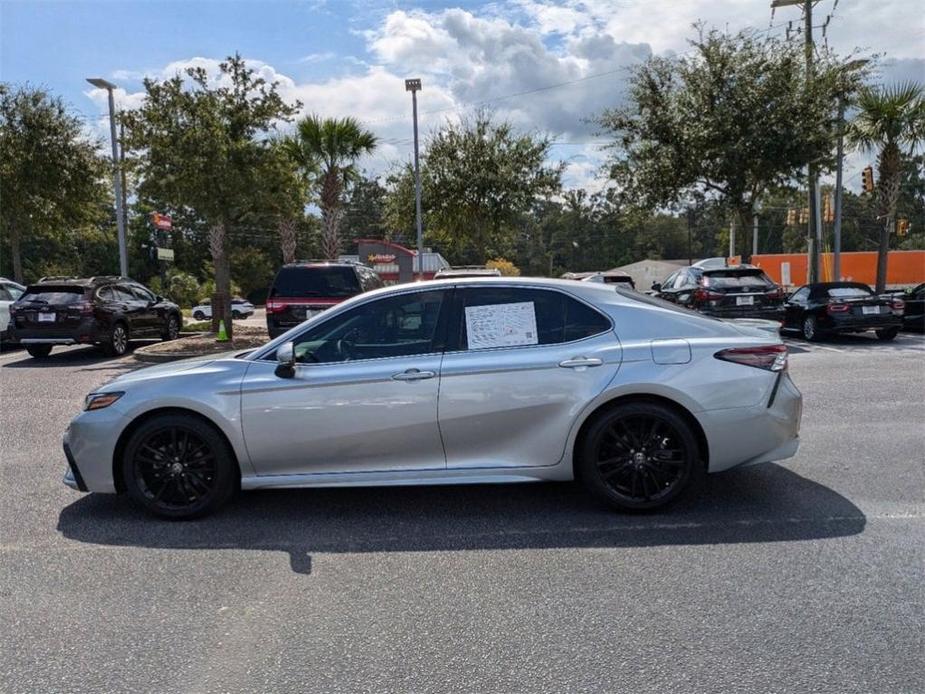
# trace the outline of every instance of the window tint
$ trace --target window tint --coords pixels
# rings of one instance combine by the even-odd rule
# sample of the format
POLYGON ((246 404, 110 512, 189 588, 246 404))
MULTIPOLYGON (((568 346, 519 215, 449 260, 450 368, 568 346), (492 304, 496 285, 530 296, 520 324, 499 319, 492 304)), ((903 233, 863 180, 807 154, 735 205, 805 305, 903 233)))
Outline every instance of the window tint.
POLYGON ((114 300, 113 292, 111 287, 104 287, 97 290, 97 295, 100 300, 108 302, 114 300))
POLYGON ((146 302, 151 302, 155 301, 155 296, 145 288, 138 285, 130 285, 129 288, 135 297, 146 302))
POLYGON ((279 270, 271 289, 270 296, 283 297, 349 297, 361 292, 357 274, 352 266, 317 266, 315 267, 284 267, 279 270))
POLYGON ((808 299, 809 293, 809 287, 803 287, 796 292, 795 292, 791 298, 791 301, 797 303, 804 303, 808 299))
POLYGON ((690 282, 690 277, 689 273, 682 271, 677 274, 673 287, 673 288, 678 289, 687 286, 690 282))
POLYGON ((834 298, 849 298, 866 297, 872 295, 872 291, 866 287, 854 286, 849 287, 834 287, 828 289, 828 296, 834 298))
POLYGON ((751 288, 766 289, 774 285, 773 281, 761 270, 734 271, 715 271, 704 274, 703 281, 704 286, 717 289, 732 288, 751 288))
POLYGON ((29 287, 21 298, 22 302, 32 303, 38 305, 67 305, 79 302, 83 299, 84 291, 82 287, 65 286, 59 287, 38 286, 40 287, 29 287))
POLYGON ((0 285, 0 301, 11 301, 12 297, 4 285, 0 285))
POLYGON ((673 287, 673 285, 679 274, 680 273, 676 271, 676 272, 669 275, 661 284, 663 289, 669 289, 673 287))
POLYGON ((116 301, 133 303, 139 300, 131 293, 127 287, 123 286, 115 286, 111 287, 116 301))
POLYGON ((16 300, 20 298, 23 294, 23 290, 13 285, 5 285, 5 287, 12 300, 16 300))
MULTIPOLYGON (((465 288, 463 298, 459 329, 459 348, 464 349, 487 347, 484 336, 480 336, 477 342, 469 339, 466 308, 499 306, 507 304, 531 304, 536 327, 536 336, 528 335, 529 330, 522 333, 522 341, 510 346, 518 346, 554 344, 576 340, 606 331, 611 327, 609 321, 597 312, 584 304, 559 292, 546 290, 510 287, 465 288)), ((497 346, 505 346, 503 338, 498 341, 497 346)), ((485 316, 491 317, 491 313, 486 311, 485 316)), ((524 329, 519 325, 518 330, 524 329)))
POLYGON ((446 307, 446 291, 440 290, 395 296, 367 303, 322 323, 295 340, 295 352, 297 360, 302 363, 329 363, 363 359, 372 359, 432 353, 443 350, 442 331, 438 330, 441 313, 446 307))

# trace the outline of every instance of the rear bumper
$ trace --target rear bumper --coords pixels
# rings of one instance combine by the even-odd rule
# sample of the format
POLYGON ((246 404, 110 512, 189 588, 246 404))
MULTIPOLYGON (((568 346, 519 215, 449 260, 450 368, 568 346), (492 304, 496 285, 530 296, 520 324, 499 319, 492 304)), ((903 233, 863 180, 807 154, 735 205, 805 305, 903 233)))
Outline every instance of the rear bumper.
POLYGON ((785 459, 793 456, 799 447, 799 432, 802 414, 802 395, 784 371, 771 386, 760 404, 750 408, 723 409, 701 412, 696 415, 706 435, 709 448, 709 472, 717 472, 740 466, 785 459))
POLYGON ((108 333, 100 330, 98 325, 95 321, 89 320, 64 328, 39 329, 35 328, 21 328, 11 325, 9 332, 9 341, 25 345, 36 344, 65 345, 84 344, 93 344, 108 340, 108 333))
POLYGON ((782 306, 766 307, 753 307, 743 306, 741 307, 719 308, 702 308, 701 312, 706 315, 719 318, 756 318, 779 321, 783 320, 784 312, 782 306))
POLYGON ((845 319, 834 318, 830 316, 827 321, 820 321, 820 328, 832 332, 854 332, 870 330, 893 328, 901 328, 903 324, 902 317, 891 314, 889 315, 884 314, 880 316, 872 316, 865 318, 850 317, 845 319))

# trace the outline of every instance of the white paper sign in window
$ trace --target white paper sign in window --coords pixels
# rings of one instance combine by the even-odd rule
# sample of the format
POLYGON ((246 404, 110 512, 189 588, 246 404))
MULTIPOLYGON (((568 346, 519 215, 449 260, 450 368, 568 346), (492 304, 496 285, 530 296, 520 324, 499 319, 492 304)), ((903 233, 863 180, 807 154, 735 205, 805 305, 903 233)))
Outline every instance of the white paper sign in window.
POLYGON ((513 303, 465 307, 468 349, 479 349, 538 344, 535 310, 533 302, 513 303))

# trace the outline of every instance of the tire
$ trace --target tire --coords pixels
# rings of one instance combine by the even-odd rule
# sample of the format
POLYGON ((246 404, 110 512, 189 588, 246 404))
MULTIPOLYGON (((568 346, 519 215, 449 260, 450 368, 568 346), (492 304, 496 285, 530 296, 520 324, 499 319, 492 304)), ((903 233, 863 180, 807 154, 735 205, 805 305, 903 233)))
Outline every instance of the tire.
POLYGON ((162 340, 165 341, 175 340, 179 336, 180 328, 180 321, 177 315, 171 314, 167 316, 167 319, 164 332, 162 334, 162 340))
POLYGON ((122 356, 127 352, 128 346, 128 332, 124 323, 119 322, 114 325, 110 332, 109 339, 104 345, 104 350, 108 356, 122 356))
POLYGON ((52 350, 52 345, 27 345, 26 350, 29 355, 34 358, 45 358, 49 356, 52 350))
POLYGON ((146 421, 134 432, 125 446, 122 463, 122 474, 127 494, 131 500, 152 514, 166 519, 183 520, 201 517, 213 512, 229 501, 238 487, 239 472, 231 450, 224 438, 212 425, 196 417, 176 414, 165 414, 146 421))
POLYGON ((241 314, 239 312, 235 311, 233 312, 232 313, 232 319, 234 320, 238 320, 241 318, 241 314))
POLYGON ((899 327, 893 327, 891 328, 880 329, 875 331, 878 340, 883 341, 892 341, 898 335, 899 331, 899 327))
POLYGON ((805 318, 802 324, 801 332, 804 339, 811 342, 819 339, 820 335, 817 320, 815 316, 810 315, 805 318))
POLYGON ((193 314, 193 318, 197 321, 201 321, 205 320, 205 314, 200 311, 198 311, 193 314))
POLYGON ((593 420, 582 439, 576 464, 578 475, 590 492, 616 510, 634 512, 654 510, 675 501, 703 475, 697 442, 690 425, 672 409, 656 403, 644 402, 628 402, 604 411, 593 420))

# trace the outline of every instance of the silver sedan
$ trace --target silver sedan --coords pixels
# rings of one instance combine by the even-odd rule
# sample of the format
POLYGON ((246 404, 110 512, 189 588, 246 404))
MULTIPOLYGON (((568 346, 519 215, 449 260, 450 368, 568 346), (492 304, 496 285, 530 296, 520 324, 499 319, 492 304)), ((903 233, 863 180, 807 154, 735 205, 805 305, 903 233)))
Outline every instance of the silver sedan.
POLYGON ((523 482, 580 478, 592 493, 616 509, 634 511, 662 507, 690 488, 703 473, 792 457, 797 449, 802 400, 787 371, 787 347, 766 332, 706 317, 647 296, 603 285, 560 280, 498 278, 439 281, 402 285, 363 294, 309 320, 253 352, 156 366, 126 374, 87 396, 85 410, 73 419, 63 439, 69 465, 64 482, 79 491, 123 493, 156 515, 186 519, 216 510, 239 489, 523 482))

